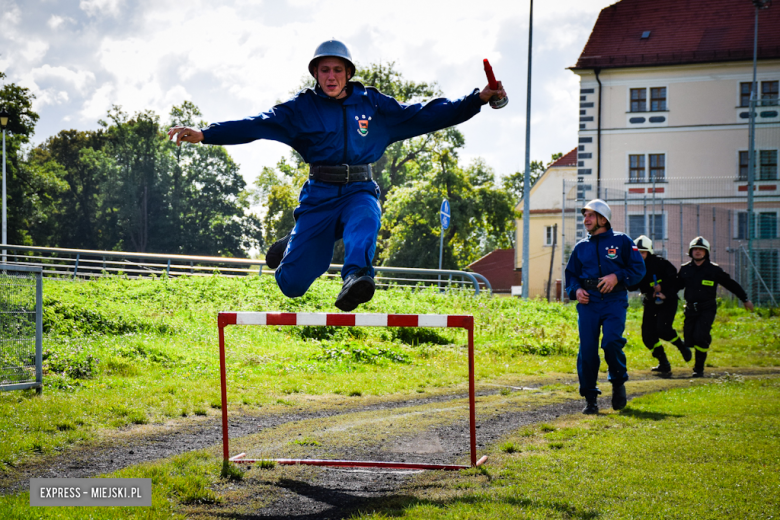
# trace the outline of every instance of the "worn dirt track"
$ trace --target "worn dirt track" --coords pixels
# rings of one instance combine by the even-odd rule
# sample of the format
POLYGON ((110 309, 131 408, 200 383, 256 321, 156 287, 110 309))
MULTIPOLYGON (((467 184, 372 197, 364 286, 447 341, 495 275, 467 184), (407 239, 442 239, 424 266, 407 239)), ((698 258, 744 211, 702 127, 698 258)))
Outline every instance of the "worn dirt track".
MULTIPOLYGON (((238 486, 251 489, 255 485, 258 489, 254 502, 263 504, 257 508, 248 503, 215 506, 205 515, 218 518, 308 519, 345 518, 358 511, 372 510, 371 502, 397 494, 407 480, 416 475, 415 471, 366 469, 336 469, 296 466, 289 478, 268 478, 266 472, 254 468, 238 486)), ((214 447, 222 442, 221 424, 216 416, 205 420, 157 426, 125 432, 95 446, 75 448, 63 454, 21 467, 0 483, 0 495, 25 491, 30 478, 92 477, 144 462, 156 460, 194 450, 214 447)), ((348 445, 339 447, 335 458, 351 460, 380 460, 440 463, 466 463, 468 453, 468 427, 465 420, 434 427, 410 437, 396 437, 376 446, 348 445)), ((231 415, 229 425, 232 440, 290 423, 364 412, 383 411, 423 405, 442 406, 467 396, 461 394, 379 403, 342 409, 259 416, 231 415)), ((519 410, 492 416, 490 420, 478 421, 477 440, 479 452, 525 425, 552 421, 560 416, 580 413, 584 402, 578 398, 526 410, 519 410)), ((609 396, 599 399, 599 406, 604 410, 611 409, 609 396)), ((496 395, 500 389, 479 391, 478 396, 496 395)), ((652 378, 648 375, 632 375, 634 381, 652 378)), ((629 400, 640 395, 628 386, 629 400)), ((750 375, 754 370, 745 369, 731 372, 750 375)), ((278 465, 274 471, 289 471, 278 465)), ((777 371, 758 371, 766 375, 777 371)))

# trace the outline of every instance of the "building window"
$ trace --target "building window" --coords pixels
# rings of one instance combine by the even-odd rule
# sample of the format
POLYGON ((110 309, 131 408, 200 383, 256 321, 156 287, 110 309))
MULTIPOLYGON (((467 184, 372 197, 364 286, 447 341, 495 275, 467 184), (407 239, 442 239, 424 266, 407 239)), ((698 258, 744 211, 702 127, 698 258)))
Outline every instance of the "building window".
POLYGON ((759 153, 760 168, 759 173, 758 180, 777 180, 778 176, 778 150, 760 150, 759 153))
POLYGON ((546 226, 545 229, 545 240, 544 245, 547 246, 551 246, 553 243, 555 234, 554 231, 554 227, 552 226, 546 226))
POLYGON ((757 232, 757 238, 762 239, 772 239, 777 238, 777 212, 762 212, 757 214, 757 223, 758 227, 757 232))
POLYGON ((635 239, 644 234, 645 227, 644 224, 644 215, 629 215, 629 236, 635 239))
MULTIPOLYGON (((778 238, 778 213, 773 210, 768 212, 759 212, 754 214, 756 220, 755 224, 757 233, 753 236, 758 239, 773 239, 778 238)), ((747 212, 737 212, 735 239, 745 240, 749 238, 748 233, 749 225, 747 212)))
MULTIPOLYGON (((758 155, 756 159, 758 163, 757 176, 755 180, 778 180, 778 150, 759 150, 758 155)), ((749 151, 739 151, 739 166, 738 181, 747 181, 749 170, 749 151)))
POLYGON ((739 151, 739 163, 738 180, 743 181, 748 181, 749 161, 749 151, 739 151))
POLYGON ((650 181, 663 182, 665 178, 665 154, 649 154, 650 170, 650 181))
POLYGON ((780 94, 779 87, 780 89, 780 81, 774 80, 776 81, 761 81, 761 104, 764 106, 778 106, 778 98, 780 94))
POLYGON ((629 236, 635 239, 641 235, 645 235, 651 238, 651 240, 665 240, 665 214, 638 214, 636 215, 629 215, 628 219, 628 232, 629 236))
POLYGON ((752 82, 741 82, 740 85, 740 107, 749 107, 750 105, 751 90, 752 86, 752 82))
POLYGON ((747 212, 737 212, 735 239, 747 239, 748 220, 748 216, 747 212))
POLYGON ((642 88, 640 89, 630 89, 631 102, 630 111, 633 112, 646 112, 646 89, 642 88))
POLYGON ((645 178, 645 155, 629 155, 629 183, 637 183, 644 182, 645 178))
POLYGON ((586 200, 588 194, 592 189, 592 185, 588 184, 577 184, 577 200, 586 200))
POLYGON ((650 236, 651 240, 662 240, 666 239, 665 232, 665 215, 661 214, 649 214, 648 217, 648 227, 650 232, 650 236))
MULTIPOLYGON (((767 287, 772 293, 776 293, 780 287, 780 281, 778 275, 780 264, 780 256, 777 250, 758 250, 754 252, 755 263, 760 276, 767 287)), ((761 291, 765 290, 763 284, 758 284, 757 290, 761 291)))
POLYGON ((658 88, 651 88, 651 106, 650 111, 666 111, 666 87, 660 87, 658 88))

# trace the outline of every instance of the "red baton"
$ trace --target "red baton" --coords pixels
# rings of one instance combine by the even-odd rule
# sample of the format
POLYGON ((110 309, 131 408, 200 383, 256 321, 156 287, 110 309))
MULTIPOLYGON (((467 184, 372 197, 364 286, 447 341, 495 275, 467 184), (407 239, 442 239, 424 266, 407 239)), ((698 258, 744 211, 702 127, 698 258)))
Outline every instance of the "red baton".
POLYGON ((485 73, 487 78, 489 87, 493 90, 498 90, 498 84, 496 80, 494 75, 493 70, 487 58, 483 60, 485 73))
MULTIPOLYGON (((485 73, 487 78, 489 88, 492 90, 498 90, 499 87, 494 75, 493 70, 487 58, 483 60, 485 73)), ((497 109, 502 108, 508 104, 508 97, 500 98, 500 99, 495 95, 490 98, 489 103, 492 108, 497 109)))

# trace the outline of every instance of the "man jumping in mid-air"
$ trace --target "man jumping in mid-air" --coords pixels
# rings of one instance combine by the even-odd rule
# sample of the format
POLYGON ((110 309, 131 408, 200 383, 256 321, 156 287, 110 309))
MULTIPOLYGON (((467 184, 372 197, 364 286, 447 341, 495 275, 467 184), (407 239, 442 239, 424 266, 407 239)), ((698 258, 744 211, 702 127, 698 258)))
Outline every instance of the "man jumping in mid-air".
POLYGON ((294 215, 296 222, 292 232, 270 248, 266 258, 267 265, 276 269, 275 278, 282 292, 289 297, 300 297, 329 267, 336 241, 343 238, 345 257, 342 272, 343 286, 335 303, 338 308, 347 312, 372 299, 375 287, 372 263, 380 224, 379 186, 373 181, 371 164, 379 160, 388 146, 392 143, 459 124, 473 117, 494 96, 502 100, 506 95, 499 81, 497 90, 486 87, 457 100, 439 98, 424 104, 405 104, 350 79, 355 75, 355 67, 349 49, 341 41, 329 40, 318 46, 308 68, 316 83, 314 89, 306 88, 291 99, 259 115, 241 120, 216 123, 202 130, 175 125, 167 134, 179 144, 183 142, 223 145, 247 143, 259 139, 275 140, 293 147, 310 166, 309 178, 302 188, 294 215))

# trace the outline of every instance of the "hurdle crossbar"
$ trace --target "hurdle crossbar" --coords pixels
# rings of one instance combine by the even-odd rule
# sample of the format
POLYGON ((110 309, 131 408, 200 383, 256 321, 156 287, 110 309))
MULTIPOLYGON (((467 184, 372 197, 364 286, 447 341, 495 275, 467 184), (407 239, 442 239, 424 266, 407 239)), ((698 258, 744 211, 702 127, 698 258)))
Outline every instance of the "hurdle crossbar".
POLYGON ((218 317, 220 361, 223 456, 224 462, 245 463, 256 463, 265 460, 270 460, 283 465, 292 465, 296 464, 338 467, 371 467, 401 469, 424 469, 457 470, 480 466, 487 460, 487 455, 477 460, 476 441, 475 391, 474 358, 474 321, 471 315, 425 315, 371 314, 289 313, 275 312, 219 312, 218 317), (247 459, 244 452, 231 458, 229 452, 226 364, 224 328, 231 325, 292 326, 337 326, 342 327, 361 326, 384 327, 423 327, 462 328, 467 330, 468 334, 469 408, 470 450, 470 466, 449 464, 408 463, 404 462, 295 459, 247 459))

